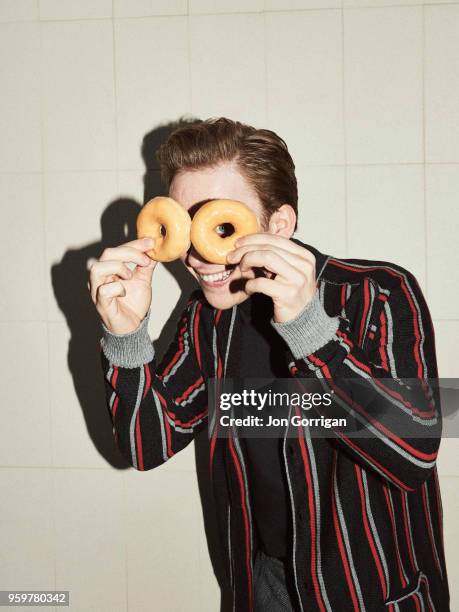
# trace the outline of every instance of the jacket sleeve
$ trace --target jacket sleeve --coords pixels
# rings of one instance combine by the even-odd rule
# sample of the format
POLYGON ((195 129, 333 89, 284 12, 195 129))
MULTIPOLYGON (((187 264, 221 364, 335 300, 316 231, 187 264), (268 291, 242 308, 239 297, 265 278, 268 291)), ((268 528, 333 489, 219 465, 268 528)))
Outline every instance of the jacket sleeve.
POLYGON ((134 468, 141 471, 152 469, 163 463, 191 442, 196 432, 202 428, 207 420, 207 391, 196 348, 200 303, 191 299, 183 312, 174 338, 160 364, 157 364, 153 345, 148 334, 148 323, 150 311, 134 332, 122 335, 112 334, 102 323, 103 335, 100 341, 100 351, 108 407, 113 426, 113 433, 120 451, 134 468))
POLYGON ((404 269, 399 286, 382 296, 388 299, 380 309, 378 330, 373 341, 361 342, 362 329, 357 331, 351 329, 349 320, 341 316, 329 317, 319 300, 318 291, 302 313, 292 321, 282 324, 272 323, 288 344, 294 358, 290 366, 291 374, 299 379, 310 377, 320 379, 322 388, 331 393, 333 400, 330 406, 313 406, 314 414, 328 418, 346 418, 348 422, 356 424, 361 434, 350 436, 341 428, 329 428, 337 445, 357 462, 374 471, 401 490, 414 491, 428 478, 435 465, 440 442, 442 425, 438 385, 430 383, 438 377, 435 350, 434 331, 429 311, 420 288, 414 276, 404 269))

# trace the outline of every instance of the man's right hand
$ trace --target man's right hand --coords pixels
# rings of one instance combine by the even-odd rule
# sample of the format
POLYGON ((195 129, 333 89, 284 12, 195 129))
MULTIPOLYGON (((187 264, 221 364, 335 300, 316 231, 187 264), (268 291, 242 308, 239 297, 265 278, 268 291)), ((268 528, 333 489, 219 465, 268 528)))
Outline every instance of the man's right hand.
POLYGON ((112 333, 123 334, 135 331, 148 312, 151 302, 152 274, 157 262, 153 260, 145 253, 154 246, 154 239, 137 239, 113 248, 106 248, 99 259, 90 267, 88 286, 93 301, 104 324, 112 333), (132 272, 125 263, 135 263, 136 267, 132 272))

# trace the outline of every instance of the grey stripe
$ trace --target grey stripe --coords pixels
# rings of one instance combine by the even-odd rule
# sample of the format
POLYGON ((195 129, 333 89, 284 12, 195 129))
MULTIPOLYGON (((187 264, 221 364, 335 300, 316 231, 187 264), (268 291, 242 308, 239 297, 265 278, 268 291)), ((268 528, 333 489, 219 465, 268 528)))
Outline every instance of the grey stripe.
POLYGON ((170 377, 174 375, 178 369, 183 363, 188 355, 189 351, 189 343, 188 338, 189 336, 188 331, 185 331, 183 337, 184 349, 181 356, 171 369, 169 373, 163 378, 163 382, 166 383, 170 377))
POLYGON ((316 513, 316 531, 317 535, 316 542, 317 567, 318 575, 322 596, 327 609, 331 612, 332 611, 322 573, 321 549, 320 540, 321 536, 320 527, 320 519, 321 515, 320 504, 320 493, 318 483, 318 479, 317 470, 314 452, 310 436, 309 428, 303 427, 310 458, 313 477, 314 496, 316 513))
POLYGON ((371 526, 373 534, 374 535, 379 554, 381 560, 383 565, 386 581, 387 589, 387 593, 390 593, 391 588, 387 562, 376 525, 374 519, 371 507, 371 504, 369 495, 367 477, 365 468, 361 468, 362 477, 364 488, 365 504, 370 521, 371 526))
POLYGON ((131 456, 133 465, 136 470, 138 467, 136 455, 135 436, 134 429, 135 431, 135 421, 140 405, 142 397, 144 387, 145 379, 145 375, 144 368, 140 366, 139 371, 139 382, 138 386, 136 402, 135 407, 130 423, 130 438, 131 456))
POLYGON ((421 577, 422 579, 422 572, 419 576, 417 584, 413 588, 413 590, 399 598, 395 600, 390 600, 386 602, 385 603, 386 606, 390 604, 394 604, 397 608, 398 610, 398 603, 399 603, 411 596, 419 591, 420 587, 421 577))
POLYGON ((386 487, 387 489, 390 504, 392 512, 394 519, 394 528, 395 532, 394 534, 397 553, 399 558, 402 571, 404 578, 408 582, 407 575, 404 568, 402 559, 401 557, 397 530, 396 515, 393 503, 390 487, 386 487))
POLYGON ((233 306, 232 309, 231 320, 229 329, 228 338, 224 363, 224 377, 226 377, 227 363, 229 352, 230 345, 233 332, 234 324, 237 310, 237 306, 233 306))
POLYGON ((350 566, 351 572, 356 590, 361 612, 365 612, 366 609, 364 604, 360 585, 354 563, 350 544, 349 537, 344 515, 341 504, 339 493, 337 478, 337 464, 339 453, 337 450, 337 458, 333 478, 333 484, 339 520, 343 534, 344 541, 346 549, 348 561, 350 566))
POLYGON ((391 311, 388 301, 386 301, 384 305, 384 309, 386 314, 387 322, 387 343, 386 347, 388 355, 390 369, 391 375, 395 378, 397 378, 397 374, 394 355, 393 352, 393 323, 391 311))
POLYGON ((158 419, 160 424, 161 436, 163 456, 164 461, 168 461, 166 437, 165 433, 163 419, 163 413, 161 405, 152 387, 150 390, 153 396, 158 415, 158 419))
POLYGON ((205 389, 205 384, 204 382, 199 386, 188 396, 189 397, 178 404, 179 405, 183 407, 190 403, 196 396, 198 394, 205 389))
MULTIPOLYGON (((377 393, 389 401, 393 405, 397 406, 413 420, 425 426, 430 426, 438 423, 438 419, 437 417, 430 419, 425 419, 413 414, 411 410, 398 400, 389 395, 386 391, 382 389, 374 382, 374 378, 366 372, 358 367, 351 361, 346 359, 346 363, 350 369, 361 375, 361 377, 367 379, 373 387, 377 393)), ((408 388, 402 382, 397 380, 401 387, 408 388)))
POLYGON ((406 491, 401 491, 402 504, 404 504, 406 517, 407 517, 408 528, 410 540, 411 549, 414 561, 416 571, 420 570, 419 569, 414 546, 414 541, 412 535, 411 523, 410 514, 407 495, 406 491))
POLYGON ((370 297, 370 301, 368 311, 366 317, 364 329, 364 332, 362 340, 362 347, 364 343, 367 335, 367 334, 372 313, 375 296, 375 290, 373 285, 370 281, 369 285, 370 297))
MULTIPOLYGON (((295 508, 292 486, 288 467, 288 463, 286 451, 287 432, 288 428, 287 426, 283 444, 283 452, 287 479, 290 499, 292 510, 293 532, 293 547, 292 551, 293 563, 293 567, 295 586, 298 597, 298 601, 300 605, 301 612, 305 612, 301 600, 296 567, 296 554, 297 538, 296 533, 297 527, 296 523, 295 508)), ((289 409, 288 422, 291 420, 292 408, 290 405, 289 409)))

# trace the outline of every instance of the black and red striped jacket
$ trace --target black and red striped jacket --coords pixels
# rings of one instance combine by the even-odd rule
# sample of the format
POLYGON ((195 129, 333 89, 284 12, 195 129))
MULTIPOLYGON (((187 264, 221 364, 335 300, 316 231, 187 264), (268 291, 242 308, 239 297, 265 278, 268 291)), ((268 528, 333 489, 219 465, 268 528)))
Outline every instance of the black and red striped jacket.
MULTIPOLYGON (((443 540, 442 507, 436 463, 441 434, 441 414, 438 393, 421 395, 413 406, 402 378, 435 379, 437 375, 433 324, 424 298, 415 277, 400 266, 387 262, 337 258, 322 254, 312 246, 302 244, 316 256, 317 286, 321 302, 329 316, 339 316, 339 326, 334 338, 304 359, 294 359, 290 353, 289 369, 292 377, 321 377, 327 380, 341 400, 342 417, 354 410, 376 435, 354 439, 339 433, 329 438, 312 438, 305 427, 298 426, 294 434, 283 439, 283 461, 288 483, 291 513, 290 518, 289 566, 293 577, 295 606, 303 612, 449 611, 449 595, 443 540), (359 405, 359 394, 348 397, 343 381, 357 376, 381 395, 402 424, 405 419, 418 434, 428 429, 429 437, 402 438, 379 422, 365 404, 359 405), (396 388, 386 389, 382 380, 391 378, 396 388)), ((223 311, 212 308, 199 290, 192 295, 178 325, 176 336, 160 364, 154 360, 134 368, 120 367, 101 353, 108 402, 115 438, 122 453, 137 470, 149 470, 162 464, 192 441, 197 431, 209 425, 209 468, 223 549, 236 612, 252 611, 255 528, 247 472, 247 458, 235 427, 225 439, 217 436, 218 418, 208 419, 208 379, 239 376, 238 306, 223 311)))

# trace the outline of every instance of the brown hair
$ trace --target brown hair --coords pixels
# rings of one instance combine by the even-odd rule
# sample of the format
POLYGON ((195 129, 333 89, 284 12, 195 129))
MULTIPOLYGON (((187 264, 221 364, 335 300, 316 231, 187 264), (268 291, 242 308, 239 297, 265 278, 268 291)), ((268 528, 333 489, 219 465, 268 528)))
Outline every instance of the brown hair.
POLYGON ((265 210, 264 222, 267 223, 272 213, 284 203, 291 205, 297 216, 297 184, 294 164, 284 140, 271 130, 260 129, 223 117, 204 120, 195 119, 181 120, 178 127, 158 149, 156 155, 160 165, 162 179, 169 188, 174 176, 182 170, 189 170, 213 166, 225 161, 235 161, 241 173, 254 188, 265 210))

